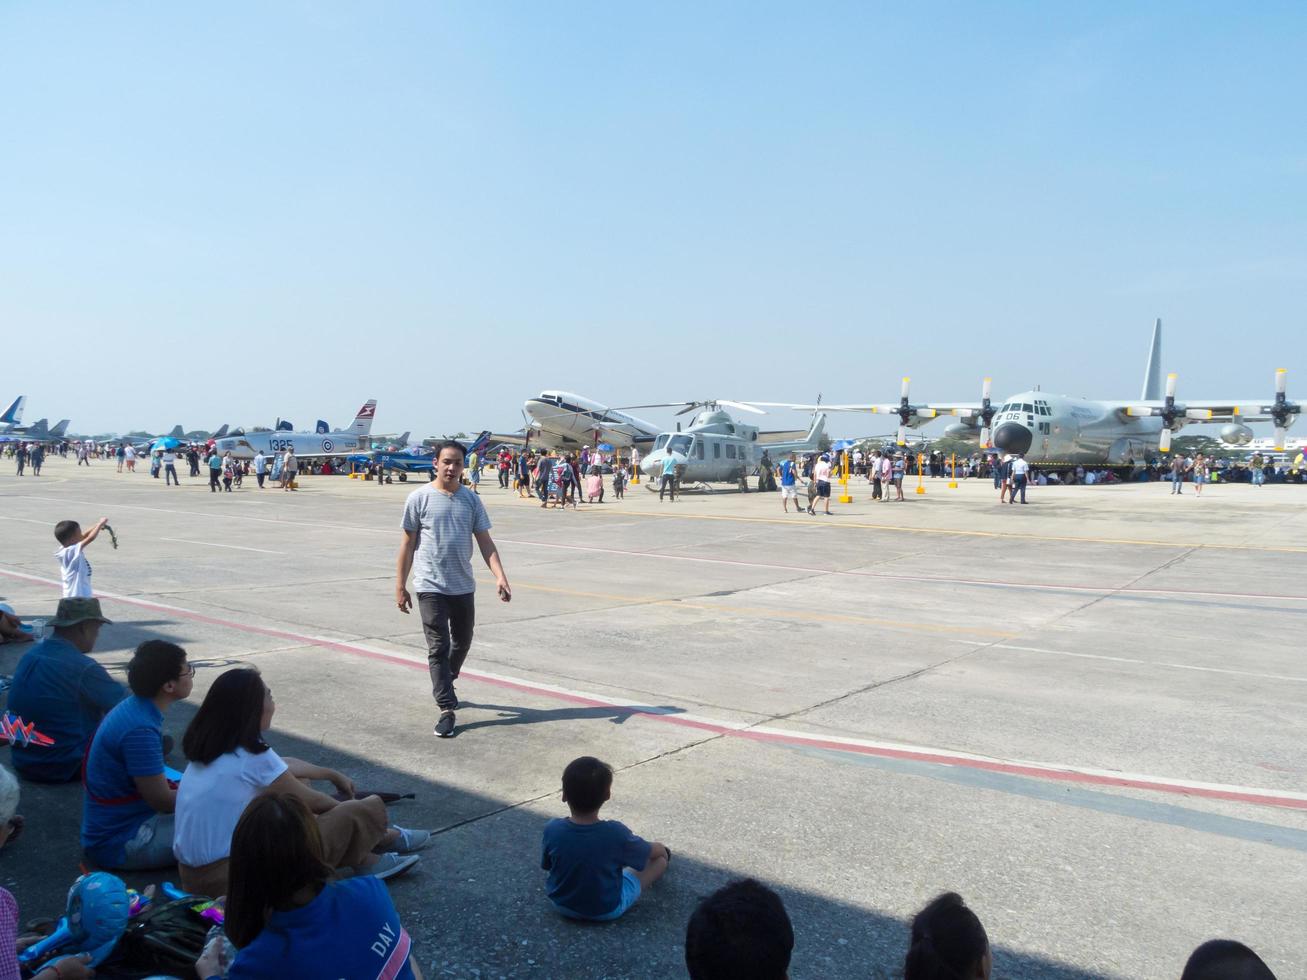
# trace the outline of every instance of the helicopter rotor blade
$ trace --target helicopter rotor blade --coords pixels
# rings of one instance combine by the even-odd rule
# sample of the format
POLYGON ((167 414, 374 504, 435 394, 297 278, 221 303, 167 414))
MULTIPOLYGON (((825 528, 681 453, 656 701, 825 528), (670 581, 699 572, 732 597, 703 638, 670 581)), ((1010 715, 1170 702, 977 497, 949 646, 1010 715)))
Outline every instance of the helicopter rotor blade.
POLYGON ((718 404, 731 407, 739 410, 762 415, 767 414, 764 410, 751 404, 730 400, 718 400, 718 404))

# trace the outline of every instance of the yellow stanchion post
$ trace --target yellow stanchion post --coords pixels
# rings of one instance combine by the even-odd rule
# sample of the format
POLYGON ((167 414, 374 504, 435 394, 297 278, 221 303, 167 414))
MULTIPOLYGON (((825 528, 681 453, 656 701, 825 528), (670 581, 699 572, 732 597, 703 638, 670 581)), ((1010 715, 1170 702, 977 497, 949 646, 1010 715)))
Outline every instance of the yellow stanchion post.
POLYGON ((950 482, 948 483, 948 487, 955 490, 958 486, 956 475, 956 455, 955 453, 951 455, 950 470, 950 482))
POLYGON ((635 461, 635 454, 633 449, 629 455, 628 453, 628 460, 630 461, 632 473, 631 480, 631 485, 638 485, 640 481, 639 476, 639 469, 635 461))
POLYGON ((837 502, 845 504, 852 503, 853 499, 849 493, 848 489, 849 477, 849 462, 847 449, 841 452, 841 476, 842 492, 837 502))
POLYGON ((915 493, 923 496, 926 492, 924 485, 924 472, 923 463, 924 455, 918 452, 917 457, 918 481, 918 486, 915 493))

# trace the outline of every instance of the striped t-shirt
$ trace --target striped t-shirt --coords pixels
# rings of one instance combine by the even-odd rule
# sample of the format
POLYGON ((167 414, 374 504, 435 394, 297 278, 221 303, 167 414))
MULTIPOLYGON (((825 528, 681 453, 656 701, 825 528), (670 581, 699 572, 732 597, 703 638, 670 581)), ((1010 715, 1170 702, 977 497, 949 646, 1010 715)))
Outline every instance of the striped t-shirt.
POLYGON ((415 593, 434 592, 446 595, 461 595, 475 592, 475 584, 471 563, 474 532, 489 531, 491 524, 479 495, 461 485, 453 495, 444 493, 432 483, 411 493, 406 501, 402 523, 403 530, 419 534, 413 569, 415 593))

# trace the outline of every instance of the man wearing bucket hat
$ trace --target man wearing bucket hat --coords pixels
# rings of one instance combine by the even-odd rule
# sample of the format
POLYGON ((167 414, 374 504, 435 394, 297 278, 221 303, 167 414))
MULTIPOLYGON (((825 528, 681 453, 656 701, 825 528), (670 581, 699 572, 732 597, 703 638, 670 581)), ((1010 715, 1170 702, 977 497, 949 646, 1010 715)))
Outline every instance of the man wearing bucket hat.
POLYGON ((60 601, 55 618, 49 622, 55 633, 27 651, 17 665, 7 709, 27 722, 32 722, 55 743, 47 746, 15 744, 12 750, 13 766, 22 777, 35 781, 51 783, 67 782, 78 778, 89 741, 104 715, 126 695, 123 686, 109 677, 105 668, 90 657, 102 625, 111 622, 103 616, 98 598, 67 598, 60 601))

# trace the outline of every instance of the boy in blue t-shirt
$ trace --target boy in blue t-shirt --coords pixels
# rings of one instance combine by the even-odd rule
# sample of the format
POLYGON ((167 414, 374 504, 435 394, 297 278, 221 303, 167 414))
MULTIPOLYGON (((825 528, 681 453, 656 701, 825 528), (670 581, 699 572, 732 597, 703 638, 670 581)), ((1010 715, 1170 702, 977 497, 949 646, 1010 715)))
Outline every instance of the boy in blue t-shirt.
POLYGON ((612 769, 594 757, 581 757, 568 764, 563 775, 562 800, 569 805, 570 817, 553 819, 544 827, 541 868, 549 873, 545 892, 558 911, 567 917, 592 921, 612 921, 623 915, 645 890, 666 872, 672 853, 663 843, 645 841, 619 821, 599 819, 599 810, 611 796, 612 769))

